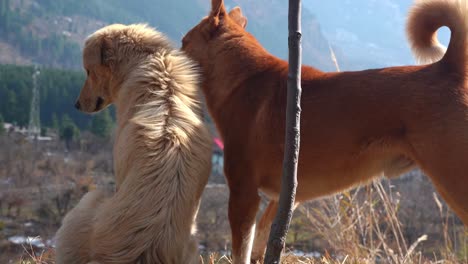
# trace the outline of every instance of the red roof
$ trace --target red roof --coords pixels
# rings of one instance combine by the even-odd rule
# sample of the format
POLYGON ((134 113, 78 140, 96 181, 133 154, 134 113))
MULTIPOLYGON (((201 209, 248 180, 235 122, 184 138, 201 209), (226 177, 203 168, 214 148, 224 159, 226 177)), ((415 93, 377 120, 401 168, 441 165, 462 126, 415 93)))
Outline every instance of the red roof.
POLYGON ((214 141, 217 146, 222 150, 224 149, 224 145, 221 139, 219 138, 214 138, 214 141))

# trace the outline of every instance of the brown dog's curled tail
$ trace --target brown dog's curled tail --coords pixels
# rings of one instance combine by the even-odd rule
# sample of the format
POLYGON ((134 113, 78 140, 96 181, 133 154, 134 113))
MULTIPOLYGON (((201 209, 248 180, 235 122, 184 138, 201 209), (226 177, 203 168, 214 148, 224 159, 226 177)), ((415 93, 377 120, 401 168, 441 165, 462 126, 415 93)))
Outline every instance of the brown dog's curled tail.
POLYGON ((467 43, 467 15, 468 5, 466 0, 417 0, 410 12, 407 23, 407 33, 410 44, 418 63, 431 63, 442 59, 452 71, 464 75, 466 71, 466 65, 468 61, 467 43), (449 45, 447 49, 437 40, 437 30, 444 26, 448 27, 451 31, 451 37, 449 45))

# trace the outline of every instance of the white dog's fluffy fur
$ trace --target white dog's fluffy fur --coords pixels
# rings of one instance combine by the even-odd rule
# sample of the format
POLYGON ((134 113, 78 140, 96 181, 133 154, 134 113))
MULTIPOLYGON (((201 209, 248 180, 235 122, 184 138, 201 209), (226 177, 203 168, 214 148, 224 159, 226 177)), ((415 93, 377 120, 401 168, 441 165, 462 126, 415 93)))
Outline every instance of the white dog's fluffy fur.
POLYGON ((199 205, 201 194, 207 182, 211 168, 211 137, 203 122, 198 97, 198 87, 199 77, 193 63, 180 51, 176 50, 162 34, 143 25, 112 25, 97 31, 88 38, 83 55, 83 63, 89 75, 78 100, 84 112, 95 112, 114 102, 116 107, 118 124, 114 146, 114 157, 117 188, 116 192, 108 197, 100 191, 93 191, 84 196, 77 206, 69 212, 57 234, 56 260, 58 264, 87 263, 198 263, 199 259, 196 241, 193 236, 193 226, 199 205), (101 103, 95 103, 99 96, 101 103))

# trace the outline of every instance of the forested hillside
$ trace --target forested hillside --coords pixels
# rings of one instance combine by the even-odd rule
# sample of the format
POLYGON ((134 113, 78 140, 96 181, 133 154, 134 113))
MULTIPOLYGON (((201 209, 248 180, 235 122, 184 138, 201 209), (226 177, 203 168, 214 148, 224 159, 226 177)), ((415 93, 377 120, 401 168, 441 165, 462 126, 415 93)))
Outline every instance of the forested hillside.
MULTIPOLYGON (((96 133, 100 128, 93 127, 92 116, 81 113, 74 108, 74 103, 84 82, 85 78, 84 74, 81 72, 50 69, 40 69, 41 72, 37 80, 37 84, 40 91, 40 118, 42 126, 58 129, 62 126, 71 123, 82 130, 91 130, 96 133)), ((28 126, 33 83, 32 80, 33 67, 8 65, 0 65, 0 114, 3 118, 5 122, 15 123, 19 126, 28 126)), ((99 118, 112 122, 111 116, 108 109, 99 114, 99 118)))

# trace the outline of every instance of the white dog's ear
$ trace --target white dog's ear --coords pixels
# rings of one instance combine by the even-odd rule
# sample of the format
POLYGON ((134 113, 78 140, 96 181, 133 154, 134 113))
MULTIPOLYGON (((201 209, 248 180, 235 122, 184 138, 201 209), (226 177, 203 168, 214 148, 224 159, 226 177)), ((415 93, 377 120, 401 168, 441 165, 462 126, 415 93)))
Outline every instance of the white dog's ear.
POLYGON ((107 66, 111 67, 113 65, 114 57, 112 46, 112 42, 111 40, 107 38, 103 38, 101 41, 100 46, 100 60, 101 64, 107 66))
POLYGON ((237 6, 238 7, 233 8, 229 13, 230 18, 234 20, 238 25, 244 28, 246 27, 247 23, 247 19, 242 13, 242 12, 241 8, 237 6))

